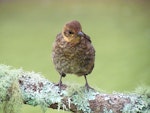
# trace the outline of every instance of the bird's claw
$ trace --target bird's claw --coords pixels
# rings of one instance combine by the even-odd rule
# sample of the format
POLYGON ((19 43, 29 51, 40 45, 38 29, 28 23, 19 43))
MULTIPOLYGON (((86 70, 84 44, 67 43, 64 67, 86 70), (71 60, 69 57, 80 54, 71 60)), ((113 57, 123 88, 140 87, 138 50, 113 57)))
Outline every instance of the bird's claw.
POLYGON ((85 84, 85 86, 88 92, 89 92, 90 89, 93 90, 95 89, 91 87, 87 84, 85 84))
POLYGON ((58 93, 61 93, 61 90, 62 82, 60 82, 54 85, 59 87, 59 89, 58 93))

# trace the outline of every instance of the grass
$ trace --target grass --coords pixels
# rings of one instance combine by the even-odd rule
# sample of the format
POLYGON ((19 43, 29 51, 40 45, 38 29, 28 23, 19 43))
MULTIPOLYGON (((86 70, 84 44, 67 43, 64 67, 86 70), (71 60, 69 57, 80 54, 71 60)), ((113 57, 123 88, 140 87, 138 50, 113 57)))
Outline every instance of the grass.
MULTIPOLYGON (((150 13, 149 2, 145 0, 145 1, 136 0, 132 1, 102 1, 104 0, 99 1, 97 0, 93 1, 87 0, 88 1, 80 0, 74 1, 64 0, 60 1, 57 0, 53 1, 39 1, 37 2, 33 1, 27 2, 23 1, 5 2, 0 2, 0 63, 10 65, 16 68, 23 67, 24 70, 40 72, 45 75, 45 77, 54 82, 58 82, 59 76, 55 70, 51 60, 51 52, 52 44, 54 40, 56 35, 60 32, 64 23, 70 20, 76 19, 80 21, 82 25, 84 32, 91 36, 92 42, 96 50, 96 58, 95 67, 91 75, 88 76, 88 80, 90 85, 98 89, 102 89, 108 92, 117 91, 130 91, 134 89, 141 84, 150 85, 150 23, 149 21, 150 17, 150 13)), ((62 81, 72 83, 78 83, 84 85, 84 77, 77 77, 73 75, 69 75, 62 81)), ((34 112, 41 113, 38 107, 32 107, 24 105, 21 113, 25 113, 27 111, 30 113, 34 112)), ((53 112, 57 113, 58 111, 49 109, 47 112, 53 112)))

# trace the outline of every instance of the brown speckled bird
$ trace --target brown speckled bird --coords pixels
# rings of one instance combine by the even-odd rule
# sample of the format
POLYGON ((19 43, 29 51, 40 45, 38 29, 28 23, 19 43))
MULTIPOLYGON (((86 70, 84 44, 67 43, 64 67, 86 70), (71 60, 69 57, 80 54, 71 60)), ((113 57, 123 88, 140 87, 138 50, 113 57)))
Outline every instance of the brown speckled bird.
POLYGON ((57 71, 59 72, 60 76, 60 80, 58 84, 61 92, 62 78, 66 76, 66 74, 74 74, 80 76, 84 76, 85 78, 86 83, 85 85, 87 88, 88 91, 90 87, 87 81, 87 80, 86 76, 92 72, 94 66, 95 56, 95 52, 94 48, 91 43, 90 37, 84 33, 83 32, 81 26, 79 22, 75 20, 74 20, 65 24, 65 25, 62 30, 62 32, 57 35, 56 38, 56 39, 53 45, 52 56, 53 62, 57 71))

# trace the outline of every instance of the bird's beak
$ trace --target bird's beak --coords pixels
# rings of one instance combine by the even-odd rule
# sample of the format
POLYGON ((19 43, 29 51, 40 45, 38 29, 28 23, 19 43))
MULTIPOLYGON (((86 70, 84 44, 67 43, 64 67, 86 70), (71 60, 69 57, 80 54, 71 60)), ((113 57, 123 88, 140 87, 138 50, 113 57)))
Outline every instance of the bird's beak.
POLYGON ((78 35, 79 37, 83 37, 84 35, 84 33, 80 31, 79 30, 78 35))

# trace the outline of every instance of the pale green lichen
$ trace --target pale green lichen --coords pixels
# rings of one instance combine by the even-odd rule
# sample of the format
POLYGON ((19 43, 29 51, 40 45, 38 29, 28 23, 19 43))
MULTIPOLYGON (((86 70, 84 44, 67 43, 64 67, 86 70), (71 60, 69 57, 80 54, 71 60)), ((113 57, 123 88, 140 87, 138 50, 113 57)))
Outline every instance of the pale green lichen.
POLYGON ((0 65, 0 102, 1 106, 3 103, 3 109, 4 113, 15 113, 19 112, 20 109, 22 104, 22 98, 18 82, 18 78, 19 74, 22 70, 21 69, 15 70, 10 70, 11 68, 10 66, 2 65, 0 65))
POLYGON ((79 87, 77 84, 76 86, 72 86, 70 87, 68 93, 69 91, 69 95, 68 96, 70 97, 72 101, 69 103, 74 103, 72 104, 76 105, 78 111, 81 111, 85 113, 92 113, 89 103, 90 100, 94 100, 96 95, 99 93, 94 90, 90 89, 89 90, 88 92, 87 89, 84 87, 79 87))
POLYGON ((7 113, 18 113, 20 110, 22 103, 23 103, 22 98, 22 97, 18 83, 18 81, 17 80, 13 82, 11 86, 8 90, 8 96, 9 94, 8 101, 7 99, 4 103, 4 112, 7 113))
POLYGON ((129 96, 129 98, 131 102, 124 106, 123 111, 121 112, 126 113, 150 113, 150 87, 146 86, 147 87, 143 86, 142 87, 138 87, 134 92, 133 94, 129 96))
MULTIPOLYGON (((40 105, 44 113, 45 112, 46 112, 47 107, 51 105, 52 104, 56 103, 61 103, 62 96, 61 98, 61 95, 57 92, 59 92, 59 88, 54 86, 54 85, 55 84, 51 83, 43 77, 38 73, 30 72, 25 72, 25 74, 23 74, 20 80, 23 81, 23 85, 21 86, 21 90, 23 95, 23 99, 27 101, 25 102, 30 105, 37 106, 35 105, 40 105), (24 75, 26 76, 23 76, 24 75)), ((58 104, 59 107, 60 104, 58 104)))
POLYGON ((105 107, 104 106, 103 113, 113 113, 113 111, 111 110, 109 110, 105 107))
POLYGON ((138 87, 137 87, 134 92, 134 93, 145 96, 148 98, 150 98, 150 86, 142 85, 138 87))
MULTIPOLYGON (((55 86, 41 75, 41 74, 33 72, 25 72, 21 69, 12 69, 11 67, 4 65, 0 65, 0 109, 3 103, 4 107, 3 106, 4 112, 10 113, 17 113, 22 103, 22 98, 27 104, 34 105, 32 106, 40 105, 43 111, 43 113, 45 113, 48 106, 52 104, 58 103, 58 110, 60 109, 67 110, 67 107, 71 108, 71 104, 72 104, 76 105, 77 109, 79 112, 81 111, 85 113, 90 113, 94 112, 90 109, 89 100, 94 100, 96 96, 96 95, 100 93, 95 91, 90 89, 88 92, 85 87, 81 87, 78 85, 72 85, 67 89, 69 90, 62 90, 61 93, 57 93, 59 92, 59 88, 55 86), (68 106, 66 106, 63 102, 63 97, 68 97, 68 106), (18 82, 19 79, 19 84, 18 82)), ((121 93, 115 94, 120 96, 120 98, 125 98, 130 100, 130 102, 125 105, 122 111, 122 113, 150 113, 150 88, 148 87, 139 87, 134 93, 126 94, 119 94, 121 93)), ((103 112, 106 113, 113 113, 113 110, 104 108, 103 112)), ((106 96, 106 100, 109 100, 108 96, 107 98, 106 96)), ((112 104, 111 101, 108 103, 112 104)))
MULTIPOLYGON (((20 106, 22 102, 22 99, 25 100, 27 104, 34 105, 32 106, 40 105, 44 113, 45 113, 48 106, 54 103, 58 103, 58 109, 59 108, 60 108, 59 106, 64 106, 65 109, 65 107, 61 102, 62 97, 61 96, 62 94, 59 94, 59 89, 58 87, 54 87, 54 84, 45 79, 41 74, 33 72, 25 72, 21 69, 13 69, 9 66, 4 65, 0 65, 0 103, 2 107, 2 103, 4 106, 4 112, 10 113, 16 113, 18 108, 22 108, 20 106), (20 87, 18 82, 18 81, 20 82, 20 87)), ((63 93, 63 91, 61 92, 63 93)))

